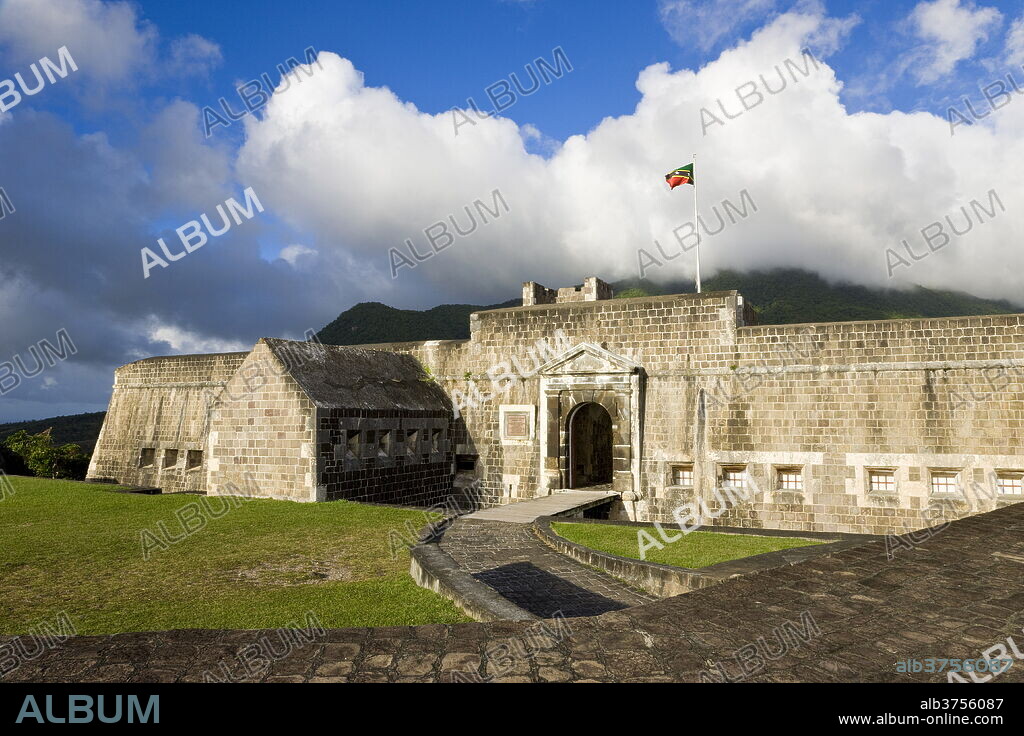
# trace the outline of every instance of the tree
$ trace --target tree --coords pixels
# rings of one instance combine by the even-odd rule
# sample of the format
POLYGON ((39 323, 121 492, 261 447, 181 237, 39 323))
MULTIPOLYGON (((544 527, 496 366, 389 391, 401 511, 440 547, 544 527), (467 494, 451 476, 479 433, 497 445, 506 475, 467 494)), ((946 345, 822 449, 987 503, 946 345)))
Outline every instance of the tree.
POLYGON ((71 443, 54 447, 50 428, 38 434, 31 435, 23 429, 9 436, 4 443, 5 447, 22 458, 25 465, 35 476, 41 477, 79 479, 84 478, 88 464, 88 458, 79 445, 71 443))

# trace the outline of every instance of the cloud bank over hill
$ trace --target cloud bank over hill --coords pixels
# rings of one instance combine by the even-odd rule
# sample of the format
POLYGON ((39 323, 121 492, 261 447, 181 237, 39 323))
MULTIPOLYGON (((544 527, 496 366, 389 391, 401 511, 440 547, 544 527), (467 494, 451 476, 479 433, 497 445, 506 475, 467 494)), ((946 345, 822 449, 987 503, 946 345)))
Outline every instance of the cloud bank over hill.
MULTIPOLYGON (((165 40, 127 5, 85 0, 54 0, 49 13, 21 0, 0 0, 0 18, 18 19, 0 32, 5 69, 22 70, 66 40, 81 69, 2 114, 0 136, 6 164, 0 182, 17 209, 0 221, 0 300, 5 318, 0 363, 66 327, 79 349, 77 356, 4 397, 0 420, 102 407, 114 365, 152 354, 242 348, 263 335, 301 336, 359 300, 419 307, 446 302, 490 303, 514 296, 524 279, 561 287, 593 273, 611 280, 638 275, 642 249, 665 266, 648 266, 647 278, 666 280, 692 275, 694 258, 678 244, 693 213, 690 187, 668 191, 662 176, 696 152, 701 212, 710 231, 702 246, 703 271, 794 266, 869 285, 920 284, 1021 301, 1022 225, 1024 99, 1012 87, 983 120, 951 128, 946 118, 925 112, 848 113, 829 56, 841 47, 858 18, 833 18, 813 2, 774 16, 763 27, 698 70, 651 64, 635 80, 641 99, 632 113, 604 120, 593 129, 559 142, 507 117, 423 112, 385 87, 368 86, 351 61, 322 48, 318 64, 295 71, 261 111, 244 117, 244 142, 233 148, 226 136, 203 136, 203 111, 188 99, 161 100, 140 112, 130 101, 155 75, 199 75, 221 59, 217 44, 195 35, 165 40), (173 230, 214 208, 252 186, 266 211, 143 280, 139 249, 178 241, 173 230), (141 119, 137 140, 114 139, 103 130, 83 131, 35 104, 47 95, 91 108, 98 95, 115 110, 129 109, 141 119), (749 207, 746 216, 727 220, 722 200, 749 207), (972 199, 992 210, 992 190, 1005 208, 980 215, 972 199), (932 225, 937 220, 950 238, 945 248, 932 225), (394 252, 408 256, 395 272, 394 252)), ((920 12, 921 37, 934 45, 917 76, 932 76, 974 49, 946 43, 931 13, 920 12)), ((1005 59, 1021 59, 1021 21, 1007 18, 1005 59)), ((997 32, 995 18, 971 15, 975 38, 997 32)), ((996 61, 992 79, 1011 71, 1007 61, 996 61)), ((512 69, 525 89, 533 83, 523 69, 512 69)), ((744 3, 745 10, 773 7, 774 3, 744 3)), ((556 74, 545 94, 558 95, 556 74)))
MULTIPOLYGON (((646 248, 658 261, 681 251, 672 230, 693 218, 690 188, 668 192, 660 174, 697 154, 701 211, 711 232, 721 227, 712 207, 727 199, 739 205, 741 189, 756 203, 757 212, 703 241, 704 269, 797 266, 872 285, 914 282, 1008 298, 1020 296, 1022 219, 1011 210, 1024 194, 1024 178, 1017 167, 1005 165, 1024 154, 1024 103, 1016 98, 977 125, 957 124, 930 113, 848 114, 840 100, 841 81, 826 63, 854 19, 831 19, 819 13, 786 13, 697 72, 656 64, 642 71, 636 83, 643 96, 634 113, 604 120, 593 131, 566 139, 548 159, 528 153, 522 129, 505 117, 454 126, 466 118, 422 113, 387 89, 368 87, 350 61, 329 53, 320 54, 324 72, 274 98, 262 119, 247 119, 247 139, 237 158, 240 177, 268 195, 291 226, 316 235, 319 265, 343 281, 353 271, 380 296, 410 288, 480 299, 528 278, 562 285, 593 271, 614 279, 638 273, 638 248, 646 248), (411 238, 419 254, 431 251, 425 229, 451 215, 464 230, 470 221, 463 207, 499 188, 511 211, 414 268, 401 268, 391 284, 387 251, 411 238), (932 251, 920 231, 937 220, 951 237, 946 248, 932 226, 932 251), (943 218, 948 214, 959 232, 969 227, 962 206, 973 220, 972 231, 957 237, 943 218), (978 213, 973 200, 995 215, 978 213), (899 242, 905 239, 916 261, 899 242)), ((692 251, 649 273, 654 279, 692 272, 692 251)))

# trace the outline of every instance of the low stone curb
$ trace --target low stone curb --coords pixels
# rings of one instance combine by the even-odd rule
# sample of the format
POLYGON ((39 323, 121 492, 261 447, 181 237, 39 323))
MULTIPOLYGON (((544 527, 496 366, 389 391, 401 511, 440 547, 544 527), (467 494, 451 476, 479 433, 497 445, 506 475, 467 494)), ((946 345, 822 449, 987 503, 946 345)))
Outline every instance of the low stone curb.
MULTIPOLYGON (((810 559, 826 556, 871 542, 877 538, 866 535, 834 535, 798 532, 790 534, 773 530, 765 536, 788 536, 798 538, 832 539, 836 541, 820 545, 779 550, 737 560, 728 561, 698 569, 683 568, 623 557, 585 547, 558 535, 551 527, 552 520, 562 523, 591 523, 599 520, 570 519, 563 517, 540 517, 533 523, 533 529, 543 542, 565 556, 608 573, 660 598, 665 598, 718 584, 726 580, 803 562, 810 559)), ((620 523, 615 525, 646 526, 641 523, 631 522, 626 524, 620 523)), ((740 533, 754 533, 753 530, 741 530, 740 533)), ((710 528, 706 531, 725 532, 710 528)))
POLYGON ((429 589, 450 600, 467 615, 478 621, 536 621, 540 618, 512 603, 489 586, 477 580, 470 574, 460 569, 452 557, 440 548, 438 542, 441 536, 435 526, 428 526, 420 536, 427 541, 410 548, 411 563, 410 573, 417 585, 429 589))
MULTIPOLYGON (((796 538, 801 539, 838 541, 845 540, 852 540, 869 541, 883 538, 879 535, 851 533, 758 528, 754 527, 738 527, 723 525, 707 524, 694 531, 735 534, 743 534, 756 536, 796 538)), ((568 517, 554 520, 561 522, 573 522, 634 527, 653 527, 653 521, 636 521, 619 519, 581 518, 568 517)), ((663 526, 674 527, 674 523, 668 522, 667 524, 663 522, 663 526)))

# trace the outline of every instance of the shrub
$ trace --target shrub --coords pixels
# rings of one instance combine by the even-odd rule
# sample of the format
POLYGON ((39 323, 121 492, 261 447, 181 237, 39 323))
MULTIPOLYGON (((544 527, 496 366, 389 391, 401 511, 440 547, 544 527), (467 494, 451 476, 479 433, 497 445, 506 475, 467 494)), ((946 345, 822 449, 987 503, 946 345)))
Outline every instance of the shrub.
POLYGON ((33 475, 40 477, 68 479, 84 479, 87 471, 89 459, 79 445, 71 443, 58 446, 54 446, 49 428, 40 434, 31 435, 23 429, 9 436, 4 442, 4 446, 23 460, 24 464, 33 475))

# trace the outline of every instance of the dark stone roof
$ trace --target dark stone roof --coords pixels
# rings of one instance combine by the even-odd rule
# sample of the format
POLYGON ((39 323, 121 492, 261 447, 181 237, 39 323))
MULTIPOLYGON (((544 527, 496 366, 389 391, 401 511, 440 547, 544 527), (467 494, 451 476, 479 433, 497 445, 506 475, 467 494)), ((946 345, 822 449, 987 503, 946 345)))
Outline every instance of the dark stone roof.
POLYGON ((452 412, 451 402, 441 387, 428 376, 414 356, 394 352, 344 346, 326 346, 318 343, 294 341, 264 337, 262 341, 285 364, 289 373, 316 406, 323 408, 400 411, 409 410, 452 412))

